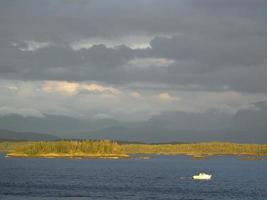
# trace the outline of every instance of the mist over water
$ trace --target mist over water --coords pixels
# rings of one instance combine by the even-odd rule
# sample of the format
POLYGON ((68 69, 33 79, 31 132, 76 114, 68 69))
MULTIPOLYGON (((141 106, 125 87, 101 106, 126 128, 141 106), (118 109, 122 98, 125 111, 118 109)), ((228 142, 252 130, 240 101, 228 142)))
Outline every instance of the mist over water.
POLYGON ((65 199, 95 199, 99 200, 112 199, 185 199, 191 200, 196 199, 233 199, 237 200, 259 199, 263 199, 267 198, 267 193, 266 189, 267 181, 267 176, 266 172, 267 164, 267 160, 253 161, 246 161, 233 157, 215 157, 205 160, 193 160, 189 157, 181 156, 160 156, 147 160, 138 160, 134 159, 120 160, 80 160, 58 159, 37 159, 15 158, 5 158, 3 153, 0 158, 0 199, 11 200, 21 200, 32 199, 36 200, 65 199), (194 181, 191 177, 195 174, 202 171, 213 175, 212 181, 194 181))

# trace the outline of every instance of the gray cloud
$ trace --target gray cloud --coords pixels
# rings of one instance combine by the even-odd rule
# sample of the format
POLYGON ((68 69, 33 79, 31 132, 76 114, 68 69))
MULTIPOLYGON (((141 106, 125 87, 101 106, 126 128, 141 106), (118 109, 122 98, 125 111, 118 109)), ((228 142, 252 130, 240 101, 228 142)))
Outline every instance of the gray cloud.
MULTIPOLYGON (((199 45, 188 38, 187 42, 182 38, 175 37, 171 38, 156 38, 151 41, 152 49, 135 50, 122 46, 115 48, 108 48, 103 45, 94 46, 88 49, 84 49, 75 51, 69 47, 59 46, 53 46, 39 49, 35 51, 25 51, 17 50, 10 46, 13 54, 3 58, 2 62, 7 64, 1 67, 2 74, 8 72, 12 74, 14 78, 23 79, 45 79, 79 81, 91 80, 96 81, 101 81, 109 83, 123 84, 131 82, 154 82, 173 85, 185 85, 192 84, 201 85, 208 90, 220 90, 226 87, 236 90, 252 92, 266 92, 266 88, 263 84, 267 78, 266 58, 262 51, 262 45, 256 43, 254 49, 252 44, 247 50, 237 45, 244 43, 231 44, 236 50, 230 49, 228 53, 226 48, 221 48, 219 44, 213 48, 201 49, 206 41, 200 40, 203 45, 199 45), (166 68, 150 68, 140 70, 125 68, 130 60, 136 58, 162 58, 171 59, 176 61, 166 68), (241 54, 238 50, 243 51, 241 54)), ((4 52, 5 55, 10 52, 4 52)), ((2 77, 7 77, 3 74, 2 77)))
POLYGON ((205 0, 201 2, 195 1, 137 1, 131 2, 119 1, 107 1, 103 2, 95 1, 48 1, 40 3, 30 1, 1 1, 0 12, 1 29, 0 40, 1 46, 0 55, 1 61, 0 74, 1 78, 26 79, 44 79, 85 81, 99 81, 108 83, 125 84, 131 82, 149 82, 173 85, 184 85, 193 84, 198 85, 207 90, 218 90, 224 88, 249 92, 266 92, 266 87, 262 86, 267 78, 266 60, 267 50, 267 17, 264 11, 265 1, 229 1, 225 2, 205 0), (112 41, 120 41, 121 37, 129 37, 132 36, 144 36, 152 38, 150 44, 151 48, 141 49, 133 49, 123 46, 108 49, 105 44, 98 44, 86 49, 74 50, 70 47, 71 43, 86 39, 101 38, 112 41), (158 69, 152 68, 140 70, 125 68, 130 60, 136 58, 162 58, 171 59, 176 62, 164 69, 158 69))

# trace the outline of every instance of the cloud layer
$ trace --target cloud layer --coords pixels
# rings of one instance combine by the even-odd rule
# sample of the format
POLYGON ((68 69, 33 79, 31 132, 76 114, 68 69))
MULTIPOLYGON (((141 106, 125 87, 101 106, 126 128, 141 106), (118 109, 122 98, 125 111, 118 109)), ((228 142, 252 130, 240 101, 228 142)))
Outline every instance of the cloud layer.
POLYGON ((130 82, 153 82, 175 86, 180 85, 185 86, 191 84, 198 85, 206 90, 221 90, 225 88, 247 92, 266 92, 265 84, 267 75, 266 59, 267 51, 267 40, 266 15, 263 8, 267 6, 264 1, 228 1, 222 2, 205 0, 200 3, 196 1, 169 1, 165 2, 157 1, 107 1, 103 2, 95 1, 46 1, 41 4, 28 0, 24 2, 14 1, 16 2, 1 1, 1 33, 0 37, 1 51, 0 73, 1 78, 81 81, 98 81, 115 84, 126 84, 130 82))
POLYGON ((0 1, 0 115, 17 114, 24 116, 42 117, 46 114, 57 114, 86 119, 110 118, 125 121, 145 121, 156 115, 169 112, 202 113, 213 110, 228 114, 234 114, 251 107, 251 102, 267 101, 267 13, 267 2, 262 0, 226 0, 222 1, 212 0, 165 0, 145 0, 127 1, 123 0, 87 1, 81 0, 75 1, 53 0, 38 2, 33 0, 17 1, 0 1))

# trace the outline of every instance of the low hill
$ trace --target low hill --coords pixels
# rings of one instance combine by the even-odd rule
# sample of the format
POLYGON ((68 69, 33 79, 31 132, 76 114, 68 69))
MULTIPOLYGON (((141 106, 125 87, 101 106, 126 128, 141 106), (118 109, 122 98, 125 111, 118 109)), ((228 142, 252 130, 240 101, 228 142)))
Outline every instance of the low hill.
POLYGON ((0 129, 0 140, 28 140, 33 141, 50 140, 57 140, 60 138, 52 135, 38 133, 24 132, 19 132, 7 130, 0 129))

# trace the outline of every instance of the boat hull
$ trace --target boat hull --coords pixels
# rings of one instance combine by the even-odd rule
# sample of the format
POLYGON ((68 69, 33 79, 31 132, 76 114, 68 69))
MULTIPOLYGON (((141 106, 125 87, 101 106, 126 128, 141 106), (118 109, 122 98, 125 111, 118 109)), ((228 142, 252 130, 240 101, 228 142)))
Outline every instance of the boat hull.
POLYGON ((210 180, 212 176, 213 175, 204 175, 202 176, 196 175, 192 177, 194 178, 192 179, 197 180, 210 180))

